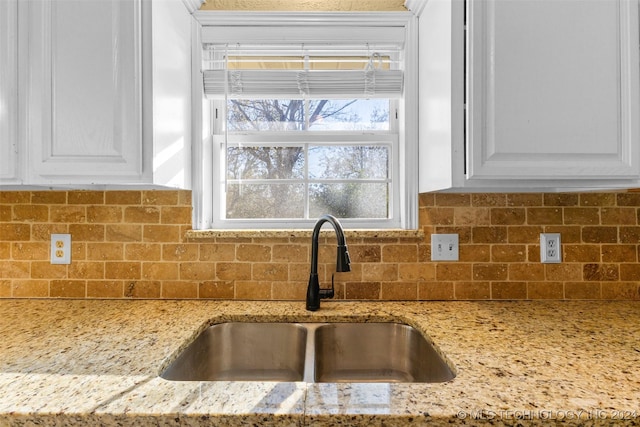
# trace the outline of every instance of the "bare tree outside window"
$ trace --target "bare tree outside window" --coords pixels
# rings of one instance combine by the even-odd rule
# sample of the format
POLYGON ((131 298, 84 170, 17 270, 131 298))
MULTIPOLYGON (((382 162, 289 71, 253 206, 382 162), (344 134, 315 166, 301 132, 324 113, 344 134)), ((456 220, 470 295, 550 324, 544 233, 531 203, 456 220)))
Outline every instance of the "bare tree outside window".
POLYGON ((341 218, 387 218, 389 214, 389 185, 391 148, 386 144, 355 144, 351 142, 336 143, 334 138, 327 144, 305 141, 304 134, 328 132, 364 132, 387 131, 389 127, 389 99, 362 100, 358 99, 346 100, 257 99, 246 100, 234 99, 227 102, 228 132, 235 135, 227 150, 227 177, 226 214, 228 219, 265 218, 313 218, 327 212, 341 218), (286 142, 265 144, 243 143, 241 135, 249 133, 287 133, 286 142), (292 135, 300 132, 299 143, 292 135))

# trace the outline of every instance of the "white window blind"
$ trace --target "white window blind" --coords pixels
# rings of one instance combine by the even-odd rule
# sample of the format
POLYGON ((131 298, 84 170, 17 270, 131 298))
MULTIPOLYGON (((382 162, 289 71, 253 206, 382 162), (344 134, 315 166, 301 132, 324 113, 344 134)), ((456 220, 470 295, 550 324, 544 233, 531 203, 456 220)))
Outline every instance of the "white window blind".
POLYGON ((205 96, 210 99, 233 98, 287 98, 298 97, 313 98, 336 97, 359 98, 399 98, 403 95, 404 74, 402 68, 402 44, 378 47, 365 43, 358 46, 334 45, 331 50, 321 47, 295 43, 288 45, 220 45, 204 44, 203 57, 203 79, 205 96))
POLYGON ((359 70, 204 70, 204 89, 206 97, 210 99, 224 98, 226 94, 229 98, 249 98, 260 97, 267 98, 271 97, 275 98, 304 97, 315 98, 336 96, 350 98, 397 98, 402 95, 403 87, 403 74, 401 70, 381 70, 373 68, 359 70))

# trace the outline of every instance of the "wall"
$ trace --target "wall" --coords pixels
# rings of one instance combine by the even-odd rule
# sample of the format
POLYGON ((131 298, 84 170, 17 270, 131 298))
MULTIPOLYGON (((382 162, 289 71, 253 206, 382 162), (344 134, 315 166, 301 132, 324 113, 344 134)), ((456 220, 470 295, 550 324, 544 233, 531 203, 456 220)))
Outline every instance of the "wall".
MULTIPOLYGON (((304 299, 309 270, 310 231, 222 232, 190 232, 191 193, 187 191, 0 191, 0 298, 137 298, 304 299), (72 233, 72 263, 66 266, 49 264, 49 234, 72 233)), ((640 192, 565 194, 420 194, 420 232, 347 232, 353 271, 336 275, 337 298, 399 300, 528 299, 640 299, 639 222, 640 192), (430 262, 430 233, 460 233, 460 262, 430 262), (563 264, 539 264, 539 232, 562 232, 563 264)), ((330 283, 336 240, 329 232, 322 238, 320 271, 323 287, 330 283)))

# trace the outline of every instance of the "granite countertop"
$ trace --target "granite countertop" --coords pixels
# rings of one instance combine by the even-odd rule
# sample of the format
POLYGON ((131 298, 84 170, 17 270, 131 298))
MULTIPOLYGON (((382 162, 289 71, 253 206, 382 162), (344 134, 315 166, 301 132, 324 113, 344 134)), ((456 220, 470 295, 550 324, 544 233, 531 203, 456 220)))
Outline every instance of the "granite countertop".
POLYGON ((640 304, 631 302, 426 302, 422 303, 356 302, 324 302, 316 313, 306 312, 303 302, 125 301, 121 300, 1 300, 0 305, 0 426, 11 425, 175 425, 259 425, 310 426, 351 425, 381 426, 458 424, 537 425, 562 421, 570 425, 609 425, 613 420, 623 425, 640 425, 640 304), (301 382, 172 382, 157 377, 161 369, 208 324, 230 321, 399 321, 412 325, 428 335, 454 366, 458 377, 446 383, 428 384, 344 383, 313 384, 301 382))

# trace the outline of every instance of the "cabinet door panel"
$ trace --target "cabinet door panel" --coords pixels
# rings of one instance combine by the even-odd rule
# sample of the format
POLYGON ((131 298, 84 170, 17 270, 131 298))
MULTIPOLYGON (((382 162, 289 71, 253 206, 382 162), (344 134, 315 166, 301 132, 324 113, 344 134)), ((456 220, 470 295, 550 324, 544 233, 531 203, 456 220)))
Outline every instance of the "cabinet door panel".
POLYGON ((17 39, 18 35, 17 22, 17 0, 3 0, 0 4, 0 183, 12 183, 18 181, 18 159, 17 155, 18 137, 18 106, 17 39))
POLYGON ((59 0, 40 2, 26 2, 30 41, 29 48, 29 106, 28 123, 30 130, 28 141, 33 182, 103 183, 124 182, 139 182, 142 172, 142 147, 140 27, 139 1, 101 0, 59 0))
POLYGON ((632 179, 640 176, 640 145, 638 141, 639 94, 638 79, 638 13, 637 2, 626 0, 484 0, 470 3, 469 19, 468 130, 467 176, 471 179, 521 178, 526 179, 632 179))

